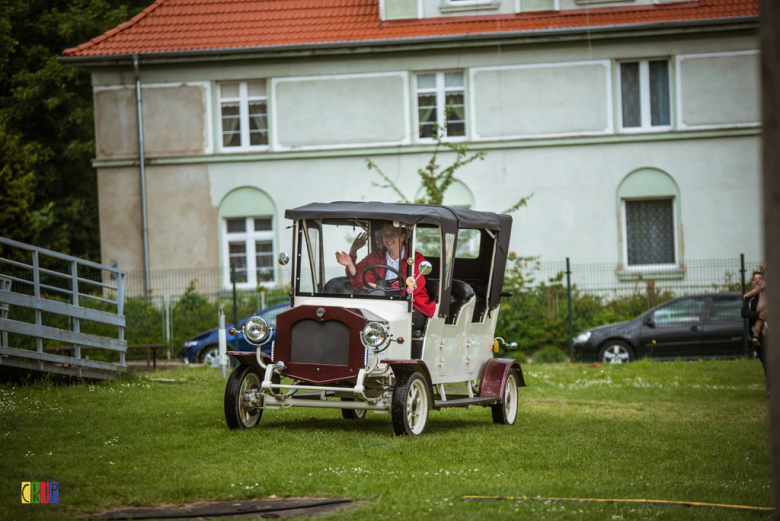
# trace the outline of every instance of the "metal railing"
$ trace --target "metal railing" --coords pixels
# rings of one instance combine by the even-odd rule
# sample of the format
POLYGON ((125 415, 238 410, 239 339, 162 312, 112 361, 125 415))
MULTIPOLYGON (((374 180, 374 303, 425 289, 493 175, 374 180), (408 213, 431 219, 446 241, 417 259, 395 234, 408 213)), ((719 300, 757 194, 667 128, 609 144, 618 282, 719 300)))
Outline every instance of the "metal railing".
POLYGON ((125 271, 0 237, 1 256, 0 263, 2 283, 0 287, 0 302, 4 307, 0 321, 0 329, 3 333, 0 349, 0 365, 35 371, 44 371, 80 377, 99 378, 113 378, 124 372, 127 343, 124 338, 126 323, 124 312, 125 271), (118 364, 81 358, 81 346, 119 354, 118 364), (63 356, 44 352, 44 342, 74 345, 73 356, 63 356), (15 346, 25 344, 25 338, 34 338, 34 349, 15 346), (115 285, 105 282, 115 280, 115 285))

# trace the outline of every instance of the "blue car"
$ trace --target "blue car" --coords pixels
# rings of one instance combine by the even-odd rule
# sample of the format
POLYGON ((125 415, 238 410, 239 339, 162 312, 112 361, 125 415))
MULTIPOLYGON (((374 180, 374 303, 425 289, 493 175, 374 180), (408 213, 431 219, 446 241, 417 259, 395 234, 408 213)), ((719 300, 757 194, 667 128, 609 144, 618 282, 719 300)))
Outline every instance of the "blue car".
MULTIPOLYGON (((186 363, 202 362, 214 366, 218 364, 219 345, 218 340, 218 327, 197 335, 185 343, 179 353, 179 357, 186 363)), ((276 316, 290 308, 290 302, 288 301, 268 307, 260 312, 241 319, 237 328, 241 329, 245 321, 253 316, 262 316, 269 325, 274 328, 271 334, 271 339, 262 346, 262 352, 270 355, 272 344, 275 338, 276 316)), ((238 350, 255 352, 256 348, 247 342, 240 334, 238 340, 238 350)), ((234 343, 234 336, 227 333, 227 351, 235 350, 234 343)), ((228 324, 225 330, 229 330, 234 324, 228 324)))

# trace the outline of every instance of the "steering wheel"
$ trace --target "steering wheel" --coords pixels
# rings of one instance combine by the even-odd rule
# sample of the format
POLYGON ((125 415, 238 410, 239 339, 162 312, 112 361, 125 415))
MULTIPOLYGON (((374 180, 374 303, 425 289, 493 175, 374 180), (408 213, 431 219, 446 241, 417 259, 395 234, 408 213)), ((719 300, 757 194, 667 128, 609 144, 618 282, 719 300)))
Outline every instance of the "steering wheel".
POLYGON ((387 265, 375 264, 366 267, 362 273, 362 281, 365 288, 371 288, 366 278, 367 273, 372 273, 377 282, 375 289, 380 290, 390 295, 400 295, 405 289, 404 284, 401 283, 402 277, 401 273, 396 269, 387 265), (395 279, 386 280, 378 275, 376 269, 383 269, 388 270, 396 275, 395 279), (399 287, 388 287, 387 285, 395 282, 399 282, 399 287))

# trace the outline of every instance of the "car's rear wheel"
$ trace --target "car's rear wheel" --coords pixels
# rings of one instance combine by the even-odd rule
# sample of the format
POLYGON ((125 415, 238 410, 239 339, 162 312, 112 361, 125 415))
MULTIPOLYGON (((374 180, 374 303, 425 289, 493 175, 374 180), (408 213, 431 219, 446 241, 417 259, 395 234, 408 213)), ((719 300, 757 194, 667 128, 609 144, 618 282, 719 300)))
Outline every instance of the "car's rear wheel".
MULTIPOLYGON (((341 409, 342 415, 343 418, 349 420, 361 420, 365 418, 367 413, 367 409, 341 409)), ((353 402, 355 399, 347 398, 342 398, 341 401, 344 402, 353 402)))
POLYGON ((226 423, 231 430, 251 428, 257 426, 262 416, 263 397, 260 393, 262 379, 257 369, 251 365, 242 364, 233 370, 227 382, 224 399, 224 407, 226 423))
POLYGON ((412 372, 403 374, 398 378, 392 398, 391 414, 394 431, 396 435, 420 435, 424 433, 427 425, 430 401, 427 379, 420 372, 412 372))
POLYGON ((630 362, 634 360, 634 353, 630 346, 621 341, 613 340, 605 343, 599 353, 599 361, 603 363, 612 363, 617 364, 630 362))
POLYGON ((518 409, 518 380, 515 370, 510 370, 505 383, 502 398, 502 403, 497 403, 491 406, 493 422, 498 424, 513 425, 516 421, 518 409))

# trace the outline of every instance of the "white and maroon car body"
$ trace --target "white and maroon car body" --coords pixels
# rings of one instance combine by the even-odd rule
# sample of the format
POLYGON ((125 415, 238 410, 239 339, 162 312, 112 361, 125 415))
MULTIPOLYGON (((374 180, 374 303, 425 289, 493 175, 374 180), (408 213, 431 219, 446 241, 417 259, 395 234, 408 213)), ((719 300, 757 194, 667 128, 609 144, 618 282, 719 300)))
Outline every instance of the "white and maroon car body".
MULTIPOLYGON (((293 253, 289 264, 291 279, 291 309, 277 316, 276 335, 271 356, 257 352, 229 352, 241 362, 231 375, 225 393, 225 417, 230 428, 256 427, 264 409, 295 407, 340 408, 345 419, 362 419, 368 410, 391 414, 396 434, 421 435, 425 430, 429 411, 447 407, 490 406, 495 423, 514 424, 517 413, 518 388, 525 386, 520 365, 515 360, 493 358, 499 341, 494 336, 502 290, 512 220, 509 216, 440 206, 343 202, 315 203, 285 212, 293 222, 293 253), (369 238, 388 221, 406 236, 408 265, 414 265, 414 255, 408 252, 422 251, 429 265, 420 264, 421 277, 394 285, 381 283, 377 289, 358 290, 331 257, 352 240, 347 232, 365 232, 369 238), (435 303, 434 317, 413 323, 414 293, 410 288, 424 280, 428 298, 435 303)), ((249 341, 253 334, 258 345, 268 330, 258 323, 259 330, 243 332, 249 341)), ((280 263, 286 264, 291 256, 280 254, 280 263)), ((368 249, 380 247, 369 239, 368 249)))

